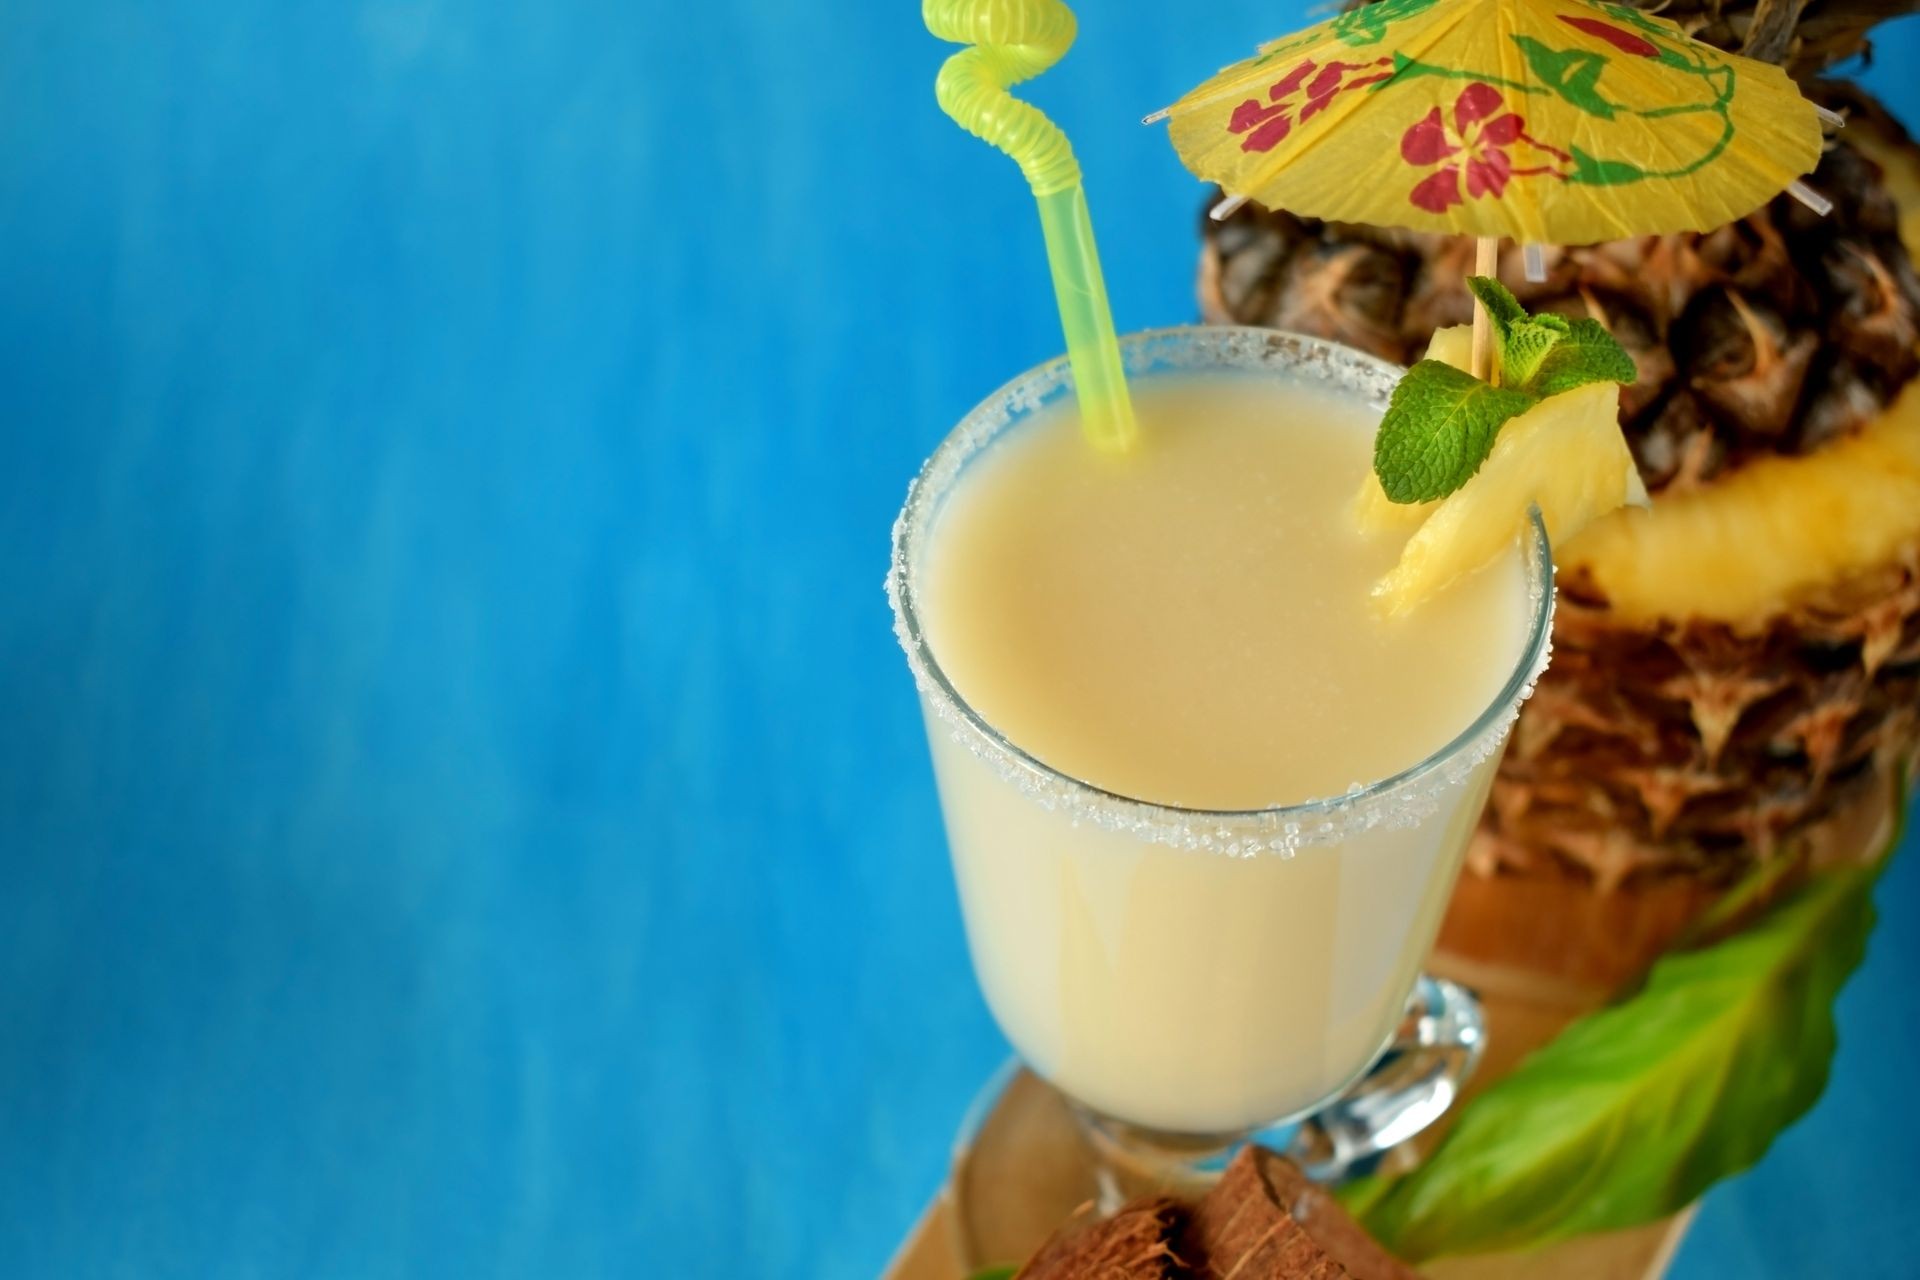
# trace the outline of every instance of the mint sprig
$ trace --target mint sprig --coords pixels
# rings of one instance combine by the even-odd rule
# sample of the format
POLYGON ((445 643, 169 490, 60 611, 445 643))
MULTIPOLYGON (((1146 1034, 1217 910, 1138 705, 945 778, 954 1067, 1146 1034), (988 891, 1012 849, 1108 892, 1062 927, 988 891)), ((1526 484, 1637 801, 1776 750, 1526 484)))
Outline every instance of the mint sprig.
POLYGON ((1467 482, 1483 464, 1504 424, 1544 399, 1596 381, 1631 384, 1637 375, 1631 356, 1593 319, 1570 320, 1554 314, 1531 315, 1497 279, 1475 276, 1466 283, 1489 315, 1498 359, 1499 383, 1495 385, 1434 359, 1416 362, 1395 388, 1376 437, 1374 470, 1388 499, 1398 504, 1421 503, 1447 496, 1467 482))
POLYGON ((1543 397, 1555 395, 1595 381, 1610 381, 1626 385, 1636 381, 1637 371, 1633 359, 1598 321, 1585 318, 1570 322, 1568 331, 1548 353, 1527 386, 1543 397))
POLYGON ((1376 437, 1374 466, 1387 498, 1396 503, 1418 503, 1441 497, 1457 488, 1478 469, 1490 451, 1498 430, 1507 420, 1531 408, 1537 398, 1520 391, 1494 386, 1438 360, 1422 360, 1412 367, 1394 389, 1376 437))

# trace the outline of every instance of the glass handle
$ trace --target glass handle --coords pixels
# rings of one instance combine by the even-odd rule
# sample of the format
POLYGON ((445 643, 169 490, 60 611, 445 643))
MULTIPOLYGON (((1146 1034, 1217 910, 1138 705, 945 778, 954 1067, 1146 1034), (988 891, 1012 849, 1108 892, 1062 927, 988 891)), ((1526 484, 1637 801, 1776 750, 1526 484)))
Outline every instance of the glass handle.
POLYGON ((1417 981, 1398 1033, 1371 1071, 1345 1094, 1298 1124, 1285 1152, 1314 1179, 1334 1184, 1368 1172, 1379 1157, 1422 1132, 1448 1110, 1479 1062, 1486 1041, 1482 1008, 1473 993, 1458 984, 1423 974, 1417 981))

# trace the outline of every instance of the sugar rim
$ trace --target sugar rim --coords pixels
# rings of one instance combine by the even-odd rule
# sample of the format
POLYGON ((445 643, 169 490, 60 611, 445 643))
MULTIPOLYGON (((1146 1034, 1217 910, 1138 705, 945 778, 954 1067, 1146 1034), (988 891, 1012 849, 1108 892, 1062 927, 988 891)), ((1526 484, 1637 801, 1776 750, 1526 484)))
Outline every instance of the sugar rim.
MULTIPOLYGON (((960 471, 1005 430, 1072 388, 1071 372, 1063 356, 1022 374, 977 405, 939 445, 913 480, 892 533, 892 557, 885 585, 899 639, 917 687, 951 735, 1043 808, 1162 845, 1247 858, 1268 852, 1288 857, 1299 848, 1340 842, 1368 829, 1413 827, 1438 812, 1440 798, 1497 750, 1550 658, 1553 568, 1547 534, 1537 508, 1529 514, 1533 549, 1527 567, 1531 623, 1519 660, 1490 705, 1459 735, 1421 761, 1383 780, 1350 788, 1345 794, 1288 805, 1245 810, 1197 809, 1146 801, 1104 789, 1055 769, 1007 739, 958 694, 934 655, 916 613, 911 569, 913 549, 960 471)), ((1183 326, 1142 331, 1120 339, 1129 374, 1197 368, 1271 370, 1353 392, 1382 411, 1402 368, 1338 344, 1285 331, 1235 326, 1183 326)))

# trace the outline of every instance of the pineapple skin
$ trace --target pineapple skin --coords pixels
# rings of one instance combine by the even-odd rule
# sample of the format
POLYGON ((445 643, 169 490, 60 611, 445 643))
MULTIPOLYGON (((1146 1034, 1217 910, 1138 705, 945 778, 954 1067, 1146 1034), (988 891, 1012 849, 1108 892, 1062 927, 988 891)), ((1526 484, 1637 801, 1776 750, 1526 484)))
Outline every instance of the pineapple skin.
POLYGON ((1758 862, 1796 851, 1796 840, 1906 765, 1915 749, 1920 683, 1920 540, 1915 537, 1884 563, 1806 593, 1791 607, 1745 625, 1700 617, 1635 623, 1618 617, 1585 581, 1562 577, 1553 662, 1516 725, 1469 860, 1479 873, 1572 874, 1606 891, 1677 873, 1726 884, 1758 862))
MULTIPOLYGON (((1901 231, 1919 225, 1920 153, 1878 106, 1847 86, 1825 86, 1820 95, 1854 117, 1813 181, 1843 206, 1834 225, 1814 226, 1785 201, 1728 228, 1562 252, 1543 286, 1524 287, 1515 261, 1502 274, 1528 302, 1601 317, 1634 353, 1643 376, 1623 397, 1623 421, 1655 510, 1612 517, 1563 550, 1553 663, 1522 712, 1468 862, 1476 871, 1573 880, 1606 891, 1663 882, 1729 883, 1759 862, 1795 851, 1807 835, 1911 760, 1920 732, 1920 291, 1901 231)), ((1466 317, 1462 243, 1309 222, 1248 207, 1222 227, 1207 225, 1200 277, 1201 308, 1208 321, 1275 325, 1335 338, 1402 362, 1417 359, 1429 333, 1466 317)))

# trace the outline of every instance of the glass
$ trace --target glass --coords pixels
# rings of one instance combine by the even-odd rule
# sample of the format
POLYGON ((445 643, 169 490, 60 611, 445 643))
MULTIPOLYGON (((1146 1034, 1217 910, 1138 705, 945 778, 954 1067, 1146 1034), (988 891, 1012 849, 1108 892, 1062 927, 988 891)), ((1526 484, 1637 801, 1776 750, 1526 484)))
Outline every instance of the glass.
MULTIPOLYGON (((1491 704, 1440 751, 1394 776, 1322 801, 1250 811, 1206 811, 1156 804, 1113 793, 1052 769, 1007 739, 960 696, 947 678, 916 617, 915 578, 940 507, 975 457, 1071 389, 1064 359, 1020 376, 972 411, 937 449, 914 482, 895 529, 888 586, 898 632, 921 696, 972 958, 989 1007, 1021 1058, 1072 1101, 1100 1166, 1109 1201, 1137 1187, 1200 1177, 1257 1130, 1295 1126, 1283 1139, 1320 1174, 1333 1176, 1415 1133, 1443 1111, 1478 1054, 1481 1027, 1468 992, 1420 976, 1510 726, 1548 657, 1553 574, 1545 530, 1535 515, 1523 553, 1530 607, 1519 659, 1491 704)), ((1148 331, 1121 340, 1131 380, 1214 371, 1264 374, 1336 388, 1383 410, 1400 369, 1339 345, 1271 330, 1210 327, 1148 331)))

